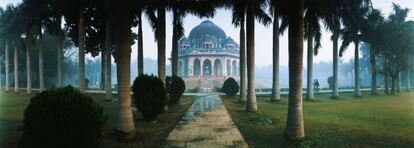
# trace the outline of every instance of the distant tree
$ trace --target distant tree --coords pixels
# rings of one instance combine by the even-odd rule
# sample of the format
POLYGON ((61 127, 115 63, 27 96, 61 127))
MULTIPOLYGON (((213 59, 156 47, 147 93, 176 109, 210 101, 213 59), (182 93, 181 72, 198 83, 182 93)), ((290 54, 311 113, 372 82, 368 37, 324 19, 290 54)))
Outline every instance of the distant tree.
POLYGON ((394 12, 390 15, 389 15, 388 19, 381 29, 384 31, 380 37, 386 38, 386 39, 383 45, 384 46, 379 52, 385 59, 384 65, 380 72, 386 77, 391 78, 391 94, 394 95, 396 94, 396 82, 398 79, 399 73, 408 69, 409 61, 408 63, 408 58, 414 47, 413 41, 414 35, 413 37, 414 30, 413 26, 411 22, 407 22, 406 19, 409 9, 405 8, 401 8, 399 5, 393 4, 394 12))
POLYGON ((380 48, 382 43, 381 38, 379 38, 380 34, 381 33, 380 28, 384 23, 385 18, 382 16, 381 11, 377 9, 373 9, 368 15, 363 25, 361 30, 362 34, 362 41, 368 43, 369 43, 369 52, 371 72, 371 95, 377 95, 377 56, 378 48, 380 48))

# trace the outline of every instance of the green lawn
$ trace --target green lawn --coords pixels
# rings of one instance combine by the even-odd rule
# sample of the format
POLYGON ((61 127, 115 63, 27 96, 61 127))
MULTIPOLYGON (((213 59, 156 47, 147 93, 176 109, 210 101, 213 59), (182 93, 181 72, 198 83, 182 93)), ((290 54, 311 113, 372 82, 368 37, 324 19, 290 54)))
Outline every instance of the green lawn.
MULTIPOLYGON (((115 126, 117 119, 117 109, 118 105, 115 103, 104 102, 104 95, 96 95, 98 94, 90 95, 100 104, 104 107, 104 114, 109 118, 105 126, 103 146, 106 147, 116 148, 129 147, 158 147, 161 143, 168 135, 185 112, 191 105, 195 97, 182 97, 180 102, 178 105, 170 106, 168 110, 157 118, 156 122, 146 122, 141 118, 136 117, 135 125, 137 132, 135 138, 128 141, 119 141, 113 133, 113 129, 115 126)), ((17 147, 19 139, 22 133, 22 122, 24 109, 30 101, 30 96, 23 93, 15 94, 17 93, 6 93, 0 92, 0 148, 17 147)))
MULTIPOLYGON (((414 94, 403 93, 396 96, 382 96, 372 97, 367 94, 361 98, 356 98, 349 94, 341 97, 335 100, 327 99, 330 97, 324 96, 318 96, 317 101, 304 101, 303 108, 306 139, 301 145, 301 147, 414 147, 414 94)), ((248 113, 244 111, 244 104, 238 102, 236 98, 223 97, 224 103, 235 123, 239 128, 247 143, 252 147, 277 147, 284 146, 283 135, 286 126, 287 108, 287 99, 285 98, 280 102, 268 102, 269 98, 258 98, 258 113, 248 113)))

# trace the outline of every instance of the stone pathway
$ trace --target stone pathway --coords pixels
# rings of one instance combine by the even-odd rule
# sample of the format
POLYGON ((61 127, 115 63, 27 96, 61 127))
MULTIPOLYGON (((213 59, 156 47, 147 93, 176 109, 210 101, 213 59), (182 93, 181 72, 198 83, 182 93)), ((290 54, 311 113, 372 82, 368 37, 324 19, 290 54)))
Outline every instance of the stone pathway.
POLYGON ((210 95, 208 96, 201 96, 196 99, 190 108, 174 129, 169 135, 163 144, 162 147, 208 147, 249 147, 245 141, 240 133, 238 129, 234 124, 218 95, 210 95))

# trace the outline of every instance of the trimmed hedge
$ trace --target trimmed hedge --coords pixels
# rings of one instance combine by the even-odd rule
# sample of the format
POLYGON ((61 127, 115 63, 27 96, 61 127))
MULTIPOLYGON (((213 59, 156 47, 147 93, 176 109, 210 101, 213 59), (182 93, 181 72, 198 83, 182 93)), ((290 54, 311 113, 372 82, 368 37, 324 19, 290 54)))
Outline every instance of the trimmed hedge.
POLYGON ((223 92, 228 96, 235 96, 239 90, 239 86, 235 79, 230 77, 231 78, 229 78, 223 83, 222 92, 223 92))
POLYGON ((171 77, 167 77, 166 82, 166 86, 169 96, 169 104, 175 104, 179 102, 180 98, 183 94, 184 93, 186 88, 185 83, 183 79, 177 76, 173 76, 171 77))
POLYGON ((23 134, 20 140, 20 147, 25 148, 41 147, 44 148, 55 148, 59 147, 68 148, 77 147, 77 148, 100 147, 103 133, 103 127, 106 119, 103 114, 103 110, 101 106, 94 102, 92 98, 81 93, 70 86, 66 87, 44 91, 31 98, 30 103, 24 111, 23 128, 23 134))
POLYGON ((132 88, 133 95, 132 95, 134 102, 138 110, 142 113, 145 120, 148 121, 155 119, 156 117, 164 111, 167 101, 166 90, 164 84, 161 79, 160 79, 155 76, 151 75, 152 76, 146 75, 141 75, 135 79, 132 88))

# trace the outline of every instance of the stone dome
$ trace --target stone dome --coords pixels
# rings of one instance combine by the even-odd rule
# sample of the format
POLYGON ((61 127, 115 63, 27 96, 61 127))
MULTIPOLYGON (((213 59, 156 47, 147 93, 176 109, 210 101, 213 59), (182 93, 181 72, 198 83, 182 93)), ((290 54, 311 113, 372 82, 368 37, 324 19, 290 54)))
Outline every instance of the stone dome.
POLYGON ((197 26, 192 29, 189 35, 189 38, 190 40, 199 39, 206 35, 208 35, 216 37, 218 39, 225 39, 226 37, 226 35, 224 31, 220 27, 216 25, 212 22, 208 20, 205 20, 207 21, 203 21, 200 25, 197 26))

